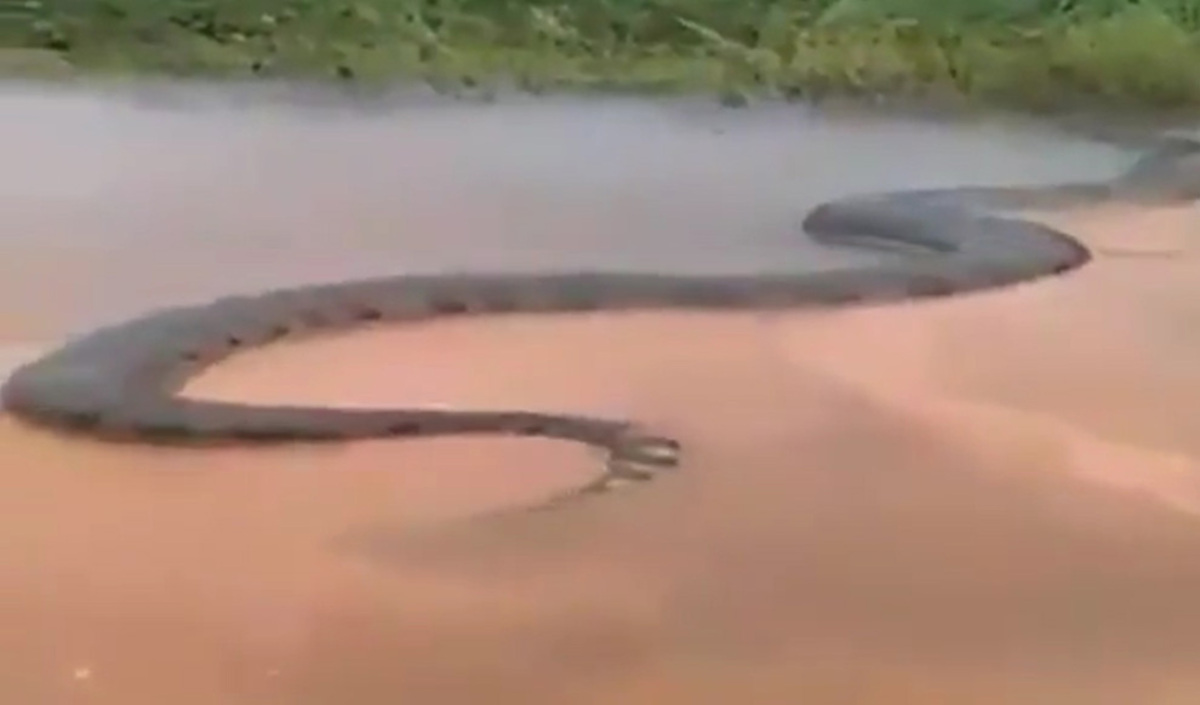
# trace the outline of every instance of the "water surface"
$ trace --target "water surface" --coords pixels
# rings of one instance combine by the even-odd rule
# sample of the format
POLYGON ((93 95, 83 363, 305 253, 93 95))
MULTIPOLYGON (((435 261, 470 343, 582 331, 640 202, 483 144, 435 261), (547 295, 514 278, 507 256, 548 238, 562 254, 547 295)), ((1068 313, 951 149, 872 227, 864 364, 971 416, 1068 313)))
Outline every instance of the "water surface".
POLYGON ((414 96, 356 104, 323 93, 275 86, 268 91, 207 86, 41 91, 15 84, 0 92, 0 212, 0 260, 6 263, 0 297, 0 337, 14 342, 54 338, 152 307, 277 286, 384 274, 468 270, 608 269, 684 273, 733 273, 842 267, 884 254, 825 249, 809 240, 798 227, 807 210, 825 199, 854 192, 974 184, 1036 183, 1115 174, 1132 156, 1109 146, 1006 123, 956 123, 826 116, 805 107, 778 105, 731 111, 700 100, 653 102, 612 98, 512 98, 488 105, 414 96))
MULTIPOLYGON (((987 296, 823 314, 653 314, 502 318, 383 329, 239 355, 206 379, 234 397, 551 409, 610 414, 651 423, 685 442, 683 470, 652 485, 575 509, 482 523, 442 522, 477 507, 536 497, 574 458, 533 455, 550 444, 528 438, 521 454, 480 439, 195 451, 62 441, 0 418, 0 593, 0 696, 14 703, 313 705, 422 703, 722 705, 726 703, 1120 705, 1195 702, 1200 660, 1200 529, 1194 340, 1196 260, 1101 258, 1074 275, 987 296)), ((829 196, 885 189, 1105 178, 1133 155, 1032 127, 825 116, 789 105, 730 112, 698 101, 510 100, 487 106, 408 98, 352 105, 318 93, 198 87, 53 93, 13 88, 0 98, 0 246, 4 261, 0 338, 12 360, 63 335, 156 306, 267 286, 387 273, 468 269, 614 268, 677 272, 743 272, 849 266, 885 254, 822 250, 797 230, 806 210, 829 196)), ((1112 210, 1061 220, 1088 243, 1187 242, 1196 214, 1112 210)))

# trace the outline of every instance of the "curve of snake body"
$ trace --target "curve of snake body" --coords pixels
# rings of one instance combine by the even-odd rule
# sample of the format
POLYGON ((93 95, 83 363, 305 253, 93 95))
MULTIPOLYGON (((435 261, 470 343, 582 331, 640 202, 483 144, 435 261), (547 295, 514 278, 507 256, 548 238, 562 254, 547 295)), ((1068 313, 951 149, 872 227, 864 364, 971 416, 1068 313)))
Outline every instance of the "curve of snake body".
POLYGON ((606 472, 581 492, 600 491, 630 480, 645 480, 679 463, 679 443, 631 421, 525 411, 469 411, 263 406, 185 398, 177 393, 190 376, 238 350, 271 342, 291 333, 384 321, 413 321, 439 317, 520 312, 576 312, 603 309, 671 308, 744 309, 840 305, 939 296, 1001 286, 1072 270, 1089 262, 1090 252, 1067 235, 1040 224, 996 214, 997 209, 1058 207, 1114 200, 1184 201, 1200 197, 1200 179, 1194 164, 1200 144, 1176 139, 1140 159, 1129 171, 1111 181, 1038 187, 942 189, 852 197, 823 204, 808 214, 802 226, 818 242, 838 246, 898 246, 913 255, 863 267, 813 273, 724 276, 684 276, 583 272, 553 274, 400 276, 274 291, 259 295, 226 297, 207 305, 170 308, 87 334, 14 371, 0 391, 0 401, 11 414, 29 423, 106 439, 161 443, 335 441, 355 439, 491 433, 566 439, 598 447, 606 454, 606 472))

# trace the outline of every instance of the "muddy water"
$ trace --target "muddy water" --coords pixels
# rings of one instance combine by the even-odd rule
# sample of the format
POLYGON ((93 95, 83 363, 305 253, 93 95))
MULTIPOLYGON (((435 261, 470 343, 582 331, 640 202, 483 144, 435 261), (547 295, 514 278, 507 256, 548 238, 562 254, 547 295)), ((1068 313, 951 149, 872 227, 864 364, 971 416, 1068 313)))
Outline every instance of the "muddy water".
POLYGON ((807 240, 797 226, 807 210, 824 199, 856 191, 978 183, 1034 182, 1107 175, 1128 161, 1128 155, 1100 145, 993 125, 962 125, 820 117, 793 106, 733 112, 700 102, 661 105, 620 100, 517 100, 491 105, 469 105, 414 96, 355 109, 299 91, 279 91, 257 99, 241 90, 222 101, 219 91, 151 88, 117 94, 0 92, 0 141, 7 156, 0 168, 0 205, 5 219, 0 251, 10 266, 0 283, 0 335, 11 341, 59 335, 155 305, 277 285, 411 271, 585 268, 686 272, 720 272, 837 267, 862 256, 824 249, 807 240))
MULTIPOLYGON (((1172 705, 1200 701, 1200 444, 1200 379, 1193 373, 1197 261, 1186 254, 1200 217, 1188 210, 1146 213, 1118 211, 1062 216, 1062 226, 1113 252, 1163 248, 1166 259, 1106 259, 1065 280, 938 304, 806 315, 612 315, 472 321, 373 330, 244 354, 197 380, 193 394, 253 400, 545 407, 635 417, 678 435, 687 449, 683 471, 649 487, 563 512, 463 522, 478 511, 525 502, 595 474, 590 457, 573 447, 530 441, 465 440, 258 451, 158 451, 63 441, 0 421, 0 700, 24 703, 290 705, 415 703, 774 704, 1172 705)), ((0 245, 5 255, 0 331, 15 359, 64 334, 150 306, 271 285, 401 271, 589 266, 699 272, 837 266, 871 254, 822 251, 796 230, 807 207, 830 195, 872 189, 1107 176, 1131 155, 1031 128, 832 118, 783 107, 731 113, 696 103, 525 101, 469 107, 424 99, 363 109, 282 89, 269 96, 207 89, 115 95, 11 93, 0 102, 0 135, 11 158, 0 164, 0 245)))

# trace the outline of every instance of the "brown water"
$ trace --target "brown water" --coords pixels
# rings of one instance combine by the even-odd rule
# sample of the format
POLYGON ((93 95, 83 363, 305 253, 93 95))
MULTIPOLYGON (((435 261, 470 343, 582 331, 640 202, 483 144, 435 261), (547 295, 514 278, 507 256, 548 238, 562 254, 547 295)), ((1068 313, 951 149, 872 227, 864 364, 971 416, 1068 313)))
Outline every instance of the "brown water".
MULTIPOLYGON (((950 301, 818 314, 602 314, 541 319, 521 316, 372 330, 245 353, 199 378, 191 393, 225 398, 351 404, 424 403, 579 410, 638 418, 679 436, 687 449, 681 471, 650 486, 561 512, 465 521, 479 512, 530 502, 595 475, 594 459, 575 447, 529 440, 469 439, 262 450, 155 450, 54 439, 0 418, 0 700, 38 705, 495 703, 896 705, 1173 705, 1200 701, 1200 407, 1200 378, 1195 373, 1196 211, 1106 209, 1060 216, 1060 223, 1102 252, 1095 265, 1063 279, 950 301)), ((317 95, 240 93, 234 106, 209 89, 161 97, 10 93, 0 114, 0 138, 19 159, 0 164, 5 276, 1 327, 15 359, 69 331, 159 304, 278 284, 396 271, 583 266, 712 271, 838 266, 861 254, 821 250, 796 231, 806 208, 829 195, 886 188, 1099 177, 1115 172, 1131 155, 1030 128, 821 117, 790 106, 727 112, 693 102, 521 101, 484 107, 416 100, 355 110, 317 95)))

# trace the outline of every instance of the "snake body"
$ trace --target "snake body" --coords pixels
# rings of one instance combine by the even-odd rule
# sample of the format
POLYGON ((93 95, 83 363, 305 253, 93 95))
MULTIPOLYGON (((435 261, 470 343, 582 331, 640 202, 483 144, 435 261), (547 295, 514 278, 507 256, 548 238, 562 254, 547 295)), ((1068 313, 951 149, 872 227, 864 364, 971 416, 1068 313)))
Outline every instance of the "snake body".
POLYGON ((834 246, 899 245, 913 255, 855 268, 783 275, 683 276, 592 272, 528 275, 472 275, 400 276, 305 287, 220 299, 207 305, 170 308, 87 334, 14 371, 0 391, 0 401, 10 413, 28 423, 110 439, 158 443, 331 441, 355 439, 493 433, 568 439, 598 447, 608 455, 609 480, 647 477, 678 462, 678 443, 630 421, 527 411, 457 411, 422 409, 349 409, 297 406, 262 406, 187 398, 177 393, 191 375, 233 353, 300 331, 341 328, 377 321, 400 322, 442 317, 520 312, 576 312, 603 309, 675 308, 744 309, 840 305, 939 296, 1000 286, 1073 270, 1091 259, 1087 249, 1063 233, 1028 220, 997 215, 997 209, 1062 206, 1125 198, 1177 201, 1200 197, 1200 182, 1191 162, 1200 151, 1196 143, 1175 140, 1112 181, 1039 187, 941 189, 851 197, 822 204, 806 216, 802 226, 816 241, 834 246))

